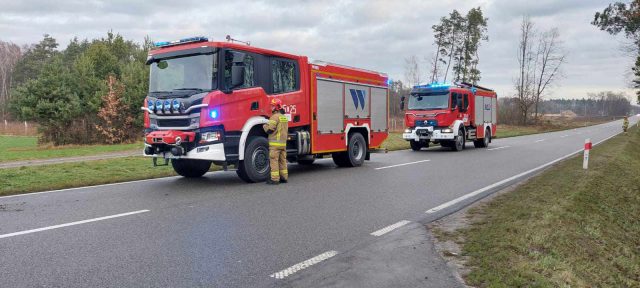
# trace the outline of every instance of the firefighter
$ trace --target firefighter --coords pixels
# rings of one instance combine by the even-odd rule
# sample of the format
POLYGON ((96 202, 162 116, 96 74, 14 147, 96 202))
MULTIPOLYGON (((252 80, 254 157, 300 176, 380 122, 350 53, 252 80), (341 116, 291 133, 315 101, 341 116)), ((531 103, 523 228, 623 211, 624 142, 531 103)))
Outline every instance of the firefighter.
POLYGON ((626 135, 628 128, 629 124, 628 117, 626 116, 624 116, 623 121, 623 131, 626 135))
POLYGON ((288 118, 284 114, 285 112, 282 107, 282 100, 274 98, 270 102, 272 111, 272 115, 268 122, 262 126, 268 135, 271 176, 266 183, 271 184, 288 183, 288 175, 286 155, 286 144, 288 133, 288 118))

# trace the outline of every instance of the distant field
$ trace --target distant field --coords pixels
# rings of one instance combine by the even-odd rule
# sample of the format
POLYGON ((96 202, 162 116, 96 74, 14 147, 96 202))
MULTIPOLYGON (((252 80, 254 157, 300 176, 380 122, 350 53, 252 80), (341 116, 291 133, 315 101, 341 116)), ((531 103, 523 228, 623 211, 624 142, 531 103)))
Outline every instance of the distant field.
POLYGON ((50 158, 82 156, 104 153, 124 151, 143 148, 141 143, 109 145, 70 145, 54 147, 50 146, 38 146, 37 141, 37 137, 27 136, 8 136, 0 135, 0 162, 41 159, 50 158))

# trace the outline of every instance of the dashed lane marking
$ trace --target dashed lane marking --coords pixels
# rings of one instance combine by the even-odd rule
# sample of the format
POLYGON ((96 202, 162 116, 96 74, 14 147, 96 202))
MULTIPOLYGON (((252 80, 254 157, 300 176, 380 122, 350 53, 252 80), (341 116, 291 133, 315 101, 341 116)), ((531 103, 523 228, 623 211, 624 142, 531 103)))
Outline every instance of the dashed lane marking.
POLYGON ((568 134, 564 134, 566 135, 562 135, 561 138, 565 138, 569 136, 568 134))
POLYGON ((50 226, 34 229, 5 234, 0 235, 0 239, 5 238, 22 235, 39 232, 55 229, 82 224, 99 221, 115 218, 121 217, 128 216, 141 213, 149 212, 151 210, 139 210, 136 211, 107 216, 79 221, 62 224, 50 226))
POLYGON ((383 228, 371 233, 370 235, 377 236, 375 237, 381 236, 394 230, 401 227, 406 225, 407 224, 411 222, 407 220, 403 220, 396 223, 383 228))
POLYGON ((538 139, 540 140, 536 140, 535 143, 537 143, 545 141, 547 139, 538 139))
POLYGON ((381 167, 375 168, 375 170, 379 170, 391 168, 403 166, 415 164, 426 162, 428 162, 431 160, 423 160, 419 161, 411 162, 399 164, 388 166, 381 167))
POLYGON ((501 146, 499 147, 498 147, 487 149, 488 151, 492 151, 496 150, 505 149, 510 147, 512 146, 501 146))
POLYGON ((274 273, 269 276, 276 279, 283 279, 299 271, 319 263, 332 257, 338 254, 338 251, 328 251, 309 259, 294 265, 281 271, 274 273))

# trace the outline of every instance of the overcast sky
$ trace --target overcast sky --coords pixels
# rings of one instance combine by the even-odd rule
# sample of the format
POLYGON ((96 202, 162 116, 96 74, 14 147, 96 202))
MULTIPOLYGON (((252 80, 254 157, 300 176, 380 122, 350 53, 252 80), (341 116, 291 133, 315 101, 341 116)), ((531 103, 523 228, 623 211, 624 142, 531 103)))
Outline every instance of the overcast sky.
POLYGON ((204 35, 221 42, 228 33, 235 38, 250 41, 255 46, 283 51, 337 63, 385 72, 393 79, 404 79, 404 59, 414 54, 423 60, 423 78, 427 78, 427 60, 435 51, 431 26, 454 9, 465 13, 472 7, 481 7, 488 18, 489 41, 482 44, 480 54, 481 85, 494 88, 503 96, 513 95, 512 83, 517 70, 518 25, 524 14, 530 15, 539 32, 557 26, 563 39, 568 62, 563 69, 564 77, 549 97, 582 98, 589 92, 609 90, 633 92, 629 88, 629 71, 633 60, 620 50, 623 38, 611 36, 589 24, 595 12, 603 9, 611 1, 603 0, 491 0, 467 1, 426 0, 404 1, 295 1, 291 0, 269 1, 218 1, 186 0, 177 1, 161 0, 152 1, 118 0, 111 1, 89 0, 28 1, 0 0, 0 40, 9 41, 19 44, 27 44, 39 41, 44 33, 52 35, 64 47, 73 36, 90 39, 104 36, 109 29, 121 34, 126 38, 141 42, 146 34, 156 41, 172 40, 190 36, 204 35))

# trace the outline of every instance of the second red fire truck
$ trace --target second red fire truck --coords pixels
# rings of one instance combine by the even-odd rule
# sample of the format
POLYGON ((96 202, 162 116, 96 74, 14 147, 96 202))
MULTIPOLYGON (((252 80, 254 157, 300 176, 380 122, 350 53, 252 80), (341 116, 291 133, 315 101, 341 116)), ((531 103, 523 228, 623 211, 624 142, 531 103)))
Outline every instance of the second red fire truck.
POLYGON ((159 158, 167 165, 170 160, 175 172, 186 177, 200 177, 208 171, 212 163, 223 166, 234 165, 240 178, 248 182, 258 182, 266 180, 269 174, 269 157, 267 136, 262 127, 270 115, 270 98, 282 99, 289 122, 287 153, 290 161, 310 165, 318 156, 331 155, 336 165, 345 167, 360 166, 368 158, 372 149, 379 148, 388 135, 388 77, 382 73, 318 61, 311 62, 305 57, 228 42, 211 42, 203 37, 194 37, 172 42, 157 43, 158 48, 149 53, 147 63, 150 67, 149 93, 144 104, 145 134, 144 156, 153 157, 155 164, 159 158))
POLYGON ((431 84, 415 86, 408 97, 402 97, 401 108, 404 109, 405 101, 408 101, 404 120, 407 127, 403 134, 403 138, 410 142, 411 148, 416 151, 429 146, 430 142, 439 144, 443 147, 448 147, 455 151, 462 151, 465 147, 466 141, 473 141, 475 148, 487 147, 496 134, 497 122, 497 95, 493 90, 468 83, 451 84, 433 83, 431 84))

